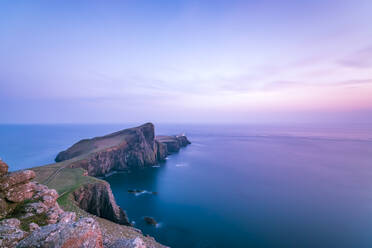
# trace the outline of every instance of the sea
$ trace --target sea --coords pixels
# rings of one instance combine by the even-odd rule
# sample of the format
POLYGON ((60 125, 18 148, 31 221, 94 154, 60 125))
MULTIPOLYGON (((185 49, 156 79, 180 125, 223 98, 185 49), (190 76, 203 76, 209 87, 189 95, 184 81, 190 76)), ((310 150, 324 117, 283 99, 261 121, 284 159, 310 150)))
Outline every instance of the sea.
MULTIPOLYGON (((372 247, 372 125, 364 124, 322 124, 246 124, 242 125, 194 124, 155 124, 157 134, 186 134, 192 144, 169 156, 164 163, 128 173, 117 173, 105 178, 110 184, 118 204, 126 211, 134 226, 163 244, 172 247, 189 248, 270 247, 339 248, 348 247, 357 248, 372 247), (149 225, 144 221, 145 215, 152 217, 159 223, 155 226, 149 225), (132 188, 144 191, 138 194, 128 193, 132 188)), ((9 164, 11 171, 52 163, 57 154, 81 139, 99 136, 133 126, 129 124, 62 125, 0 125, 0 157, 9 164)))

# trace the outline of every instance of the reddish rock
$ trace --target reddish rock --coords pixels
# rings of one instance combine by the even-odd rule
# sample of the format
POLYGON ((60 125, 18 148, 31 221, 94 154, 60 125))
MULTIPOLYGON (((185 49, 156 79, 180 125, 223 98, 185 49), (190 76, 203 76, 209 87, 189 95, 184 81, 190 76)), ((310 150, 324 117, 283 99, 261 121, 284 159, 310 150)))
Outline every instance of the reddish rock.
POLYGON ((0 176, 2 176, 8 173, 8 165, 0 159, 0 176))
POLYGON ((40 226, 35 223, 33 223, 33 222, 29 224, 29 228, 30 232, 32 232, 40 229, 40 226))
POLYGON ((173 150, 170 144, 161 142, 161 140, 155 139, 154 125, 150 122, 141 126, 124 130, 104 136, 91 139, 85 139, 80 141, 69 148, 65 151, 59 153, 55 160, 58 162, 74 158, 78 156, 82 156, 82 158, 70 164, 71 168, 82 168, 88 171, 88 175, 95 176, 104 176, 112 171, 129 170, 132 168, 141 168, 153 165, 163 161, 168 154, 179 150, 179 147, 189 144, 189 142, 185 136, 162 136, 173 142, 178 148, 173 150), (167 148, 169 145, 169 151, 167 148))
POLYGON ((20 224, 19 220, 15 218, 10 218, 12 219, 7 219, 0 221, 0 247, 15 247, 17 243, 27 235, 27 232, 25 232, 19 228, 20 224))
POLYGON ((75 200, 79 207, 90 213, 117 223, 126 225, 130 225, 129 221, 125 212, 117 205, 109 184, 106 182, 99 182, 95 183, 85 184, 73 193, 75 200))
POLYGON ((9 208, 8 204, 5 199, 1 198, 0 199, 0 218, 2 218, 6 217, 9 211, 9 208))
POLYGON ((22 202, 25 200, 30 199, 33 197, 34 193, 34 185, 36 185, 32 182, 29 182, 25 184, 19 184, 11 187, 7 189, 4 193, 5 193, 5 197, 8 201, 18 203, 22 202))
POLYGON ((137 237, 133 239, 119 239, 112 243, 109 247, 110 248, 147 248, 146 244, 144 242, 140 237, 137 237))
POLYGON ((40 229, 33 232, 25 239, 18 243, 17 247, 20 248, 47 248, 51 247, 58 248, 103 248, 102 239, 102 234, 97 222, 91 218, 82 218, 78 222, 66 223, 68 224, 62 223, 54 224, 41 227, 40 229))
POLYGON ((35 178, 35 172, 31 170, 24 170, 22 171, 21 171, 10 173, 6 175, 1 178, 0 183, 0 190, 2 190, 4 191, 8 189, 13 186, 15 186, 19 184, 23 184, 28 182, 34 178, 35 178))

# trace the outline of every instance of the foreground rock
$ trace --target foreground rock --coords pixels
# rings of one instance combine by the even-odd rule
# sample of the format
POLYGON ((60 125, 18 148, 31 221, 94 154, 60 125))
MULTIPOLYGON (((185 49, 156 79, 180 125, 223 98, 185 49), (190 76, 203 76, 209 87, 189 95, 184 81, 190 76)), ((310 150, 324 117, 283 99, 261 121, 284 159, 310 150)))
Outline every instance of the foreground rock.
POLYGON ((85 184, 73 193, 75 201, 77 202, 78 206, 88 212, 98 216, 112 221, 117 223, 126 225, 130 225, 130 223, 125 212, 116 204, 115 199, 112 193, 110 186, 107 182, 100 182, 96 183, 85 184))
MULTIPOLYGON (((97 223, 92 219, 82 219, 75 223, 76 216, 75 213, 62 211, 57 202, 58 194, 54 189, 50 189, 44 185, 30 181, 35 177, 35 173, 29 170, 7 173, 2 170, 2 175, 0 178, 0 201, 1 205, 0 214, 1 218, 5 218, 0 222, 0 247, 102 247, 102 236, 97 223)), ((1 161, 0 167, 6 168, 5 163, 1 161)))
POLYGON ((20 225, 21 223, 18 219, 14 218, 9 218, 11 219, 7 219, 0 221, 0 247, 15 247, 19 241, 26 237, 28 233, 20 229, 20 225))
POLYGON ((83 218, 76 222, 66 222, 68 223, 61 222, 57 224, 53 224, 41 227, 41 228, 33 232, 26 238, 19 242, 17 246, 19 248, 26 248, 49 247, 60 248, 64 247, 75 248, 99 248, 103 247, 102 240, 102 234, 100 229, 97 223, 94 219, 90 218, 83 218))
POLYGON ((130 239, 120 239, 116 240, 113 244, 108 247, 110 248, 145 248, 147 247, 144 242, 141 238, 137 237, 138 238, 130 239))
POLYGON ((104 176, 112 171, 129 170, 135 168, 142 168, 146 166, 154 165, 164 160, 168 154, 178 151, 182 147, 190 143, 185 136, 160 136, 155 139, 154 125, 150 122, 141 126, 124 130, 104 136, 91 139, 85 139, 80 141, 65 151, 58 154, 55 160, 58 162, 76 158, 76 161, 71 161, 70 168, 83 168, 87 170, 89 176, 104 176))

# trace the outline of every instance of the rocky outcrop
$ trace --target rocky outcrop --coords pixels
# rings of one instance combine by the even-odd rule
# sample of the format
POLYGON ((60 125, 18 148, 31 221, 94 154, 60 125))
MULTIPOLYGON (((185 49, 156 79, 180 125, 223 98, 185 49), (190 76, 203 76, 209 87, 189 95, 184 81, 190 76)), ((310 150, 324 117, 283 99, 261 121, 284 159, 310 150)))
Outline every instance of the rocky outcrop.
POLYGON ((62 222, 55 224, 44 226, 31 233, 29 236, 18 243, 17 248, 36 248, 40 247, 69 248, 103 248, 102 239, 102 234, 97 222, 91 218, 83 218, 75 222, 71 221, 66 223, 62 222))
POLYGON ((177 152, 183 147, 184 147, 192 143, 187 139, 188 138, 184 135, 181 135, 177 136, 157 136, 156 139, 159 143, 161 143, 165 145, 167 151, 167 155, 177 152))
MULTIPOLYGON (((0 247, 102 247, 102 236, 97 223, 94 220, 85 218, 75 222, 76 214, 72 212, 66 212, 61 209, 57 202, 58 194, 54 189, 50 189, 46 186, 35 182, 30 181, 35 177, 35 173, 29 170, 7 173, 3 170, 0 179, 0 204, 1 202, 0 214, 1 218, 5 218, 0 222, 0 247)), ((0 165, 4 168, 9 168, 2 160, 0 165)))
POLYGON ((0 221, 0 247, 15 247, 19 241, 26 237, 28 233, 20 229, 20 225, 21 223, 18 219, 14 218, 9 218, 11 219, 7 219, 0 221))
POLYGON ((145 248, 147 247, 142 239, 138 237, 137 237, 133 239, 119 239, 114 242, 114 243, 109 246, 109 248, 145 248))
POLYGON ((126 225, 130 225, 129 221, 125 212, 117 205, 109 184, 102 181, 103 182, 92 183, 86 184, 82 186, 77 190, 73 194, 75 200, 79 207, 90 213, 117 223, 126 225))
POLYGON ((161 136, 155 139, 154 125, 151 123, 147 123, 141 126, 124 130, 111 134, 105 136, 82 140, 66 150, 58 154, 55 160, 58 162, 76 158, 69 166, 72 168, 84 168, 90 176, 104 176, 113 171, 122 171, 154 165, 164 160, 167 155, 171 153, 176 152, 182 147, 190 143, 185 136, 161 136))

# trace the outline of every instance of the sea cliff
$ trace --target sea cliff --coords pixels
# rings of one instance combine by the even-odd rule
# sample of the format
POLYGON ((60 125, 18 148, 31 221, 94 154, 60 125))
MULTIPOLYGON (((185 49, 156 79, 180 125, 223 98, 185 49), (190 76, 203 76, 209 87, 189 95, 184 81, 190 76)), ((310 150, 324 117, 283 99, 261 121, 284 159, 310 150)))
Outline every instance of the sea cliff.
POLYGON ((141 231, 130 226, 130 222, 125 212, 117 205, 109 184, 98 178, 116 171, 129 171, 136 168, 142 168, 156 164, 164 160, 166 156, 179 150, 190 143, 185 135, 171 136, 155 136, 154 124, 147 123, 138 127, 127 129, 104 136, 79 141, 65 151, 59 153, 56 158, 57 163, 33 168, 29 170, 16 173, 7 173, 7 165, 0 161, 0 218, 4 219, 0 223, 0 247, 58 247, 164 247, 152 238, 142 235, 141 231), (26 220, 18 220, 19 212, 26 216, 26 220), (64 234, 56 239, 51 237, 56 232, 64 234), (30 223, 35 218, 36 223, 30 223))

